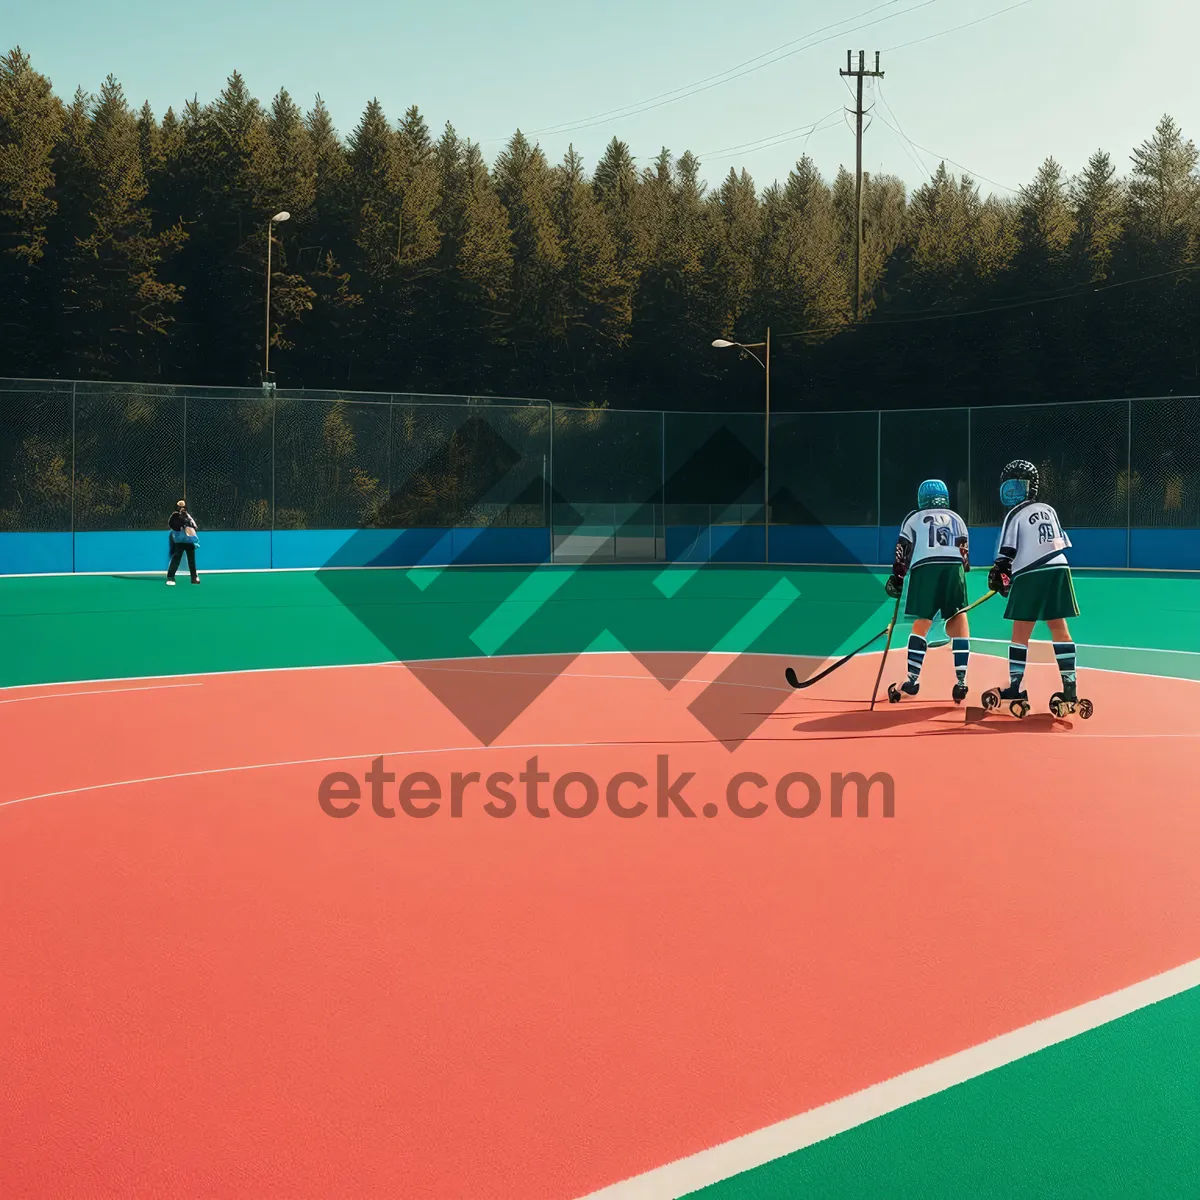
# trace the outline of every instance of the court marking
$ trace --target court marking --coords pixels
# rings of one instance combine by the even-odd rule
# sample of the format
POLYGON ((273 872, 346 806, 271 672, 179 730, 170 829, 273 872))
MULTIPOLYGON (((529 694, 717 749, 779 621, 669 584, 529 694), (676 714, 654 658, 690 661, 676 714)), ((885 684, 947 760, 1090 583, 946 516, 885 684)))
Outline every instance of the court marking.
POLYGON ((198 682, 193 683, 169 684, 157 684, 138 687, 108 688, 99 687, 77 692, 56 692, 43 695, 23 696, 0 700, 1 705, 84 696, 121 694, 121 693, 190 688, 201 688, 205 684, 198 682))
MULTIPOLYGON (((669 1200, 758 1167, 1027 1056, 1200 985, 1200 959, 944 1058, 787 1120, 718 1145, 589 1194, 582 1200, 669 1200)), ((97 784, 0 802, 0 807, 48 798, 184 778, 340 761, 349 758, 399 757, 484 750, 507 751, 627 745, 627 741, 582 742, 432 747, 271 763, 248 764, 97 784)), ((311 669, 363 669, 376 666, 401 666, 417 670, 478 670, 481 659, 473 657, 454 660, 419 660, 414 663, 337 664, 313 668, 262 668, 243 671, 204 673, 200 677, 311 669), (457 661, 464 666, 440 667, 446 661, 457 661)), ((1100 734, 1075 733, 1079 738, 1157 738, 1200 737, 1200 733, 1100 734)), ((95 695, 159 689, 153 686, 142 688, 97 688, 86 692, 24 697, 0 703, 74 695, 95 695)), ((654 681, 652 676, 575 673, 563 672, 574 678, 654 681)), ((511 658, 560 657, 552 651, 541 654, 501 656, 511 658)), ((788 693, 792 688, 731 683, 788 693)), ((763 653, 762 658, 793 658, 797 656, 763 653)), ((1139 675, 1144 673, 1104 670, 1107 674, 1139 675)), ((168 685, 164 687, 203 687, 203 683, 168 685)), ((622 649, 587 653, 629 654, 622 649)), ((1057 669, 1052 662, 1029 664, 1057 669)), ((684 678, 678 682, 718 683, 684 678)), ((662 741, 663 746, 680 744, 672 739, 662 741)), ((524 672, 495 671, 505 675, 520 675, 524 672)), ((198 678, 190 675, 151 678, 198 678)), ((880 738, 904 736, 879 733, 880 738)), ((1175 676, 1145 676, 1164 680, 1175 676)), ((883 651, 869 651, 864 658, 883 651)))
POLYGON ((578 1200, 674 1200, 767 1164, 1134 1013, 1200 985, 1200 963, 1197 959, 1109 994, 1002 1035, 778 1123, 590 1193, 578 1200))
MULTIPOLYGON (((510 659, 569 657, 573 659, 618 654, 634 657, 636 652, 624 649, 587 649, 517 653, 491 656, 453 656, 425 659, 391 659, 357 663, 311 664, 120 677, 100 677, 88 679, 0 685, 0 692, 113 683, 133 683, 154 680, 189 679, 214 679, 254 674, 313 671, 371 669, 382 667, 398 667, 432 669, 439 663, 476 663, 510 659)), ((820 665, 839 657, 836 652, 824 653, 745 651, 746 656, 793 661, 804 660, 820 665)), ((1082 666, 1078 669, 1084 674, 1092 672, 1176 681, 1200 683, 1200 678, 1167 675, 1094 666, 1082 666)), ((1152 649, 1162 653, 1196 655, 1200 656, 1200 652, 1145 647, 1105 646, 1076 642, 1079 649, 1103 649, 1136 653, 1152 649)), ((697 653, 711 655, 717 652, 680 650, 636 651, 640 655, 686 654, 697 653)), ((1010 644, 1002 639, 971 638, 973 642, 1002 645, 1010 644)), ((861 651, 856 657, 870 657, 884 652, 879 649, 861 651)), ((1052 646, 1054 642, 1031 639, 1031 646, 1052 646)), ((1028 667, 1056 667, 1055 663, 1031 662, 1028 667)), ((900 654, 899 644, 894 643, 892 649, 900 654)), ((555 672, 556 677, 568 672, 555 672)))
MULTIPOLYGON (((833 737, 795 738, 721 738, 711 737, 699 739, 662 738, 646 742, 626 739, 585 742, 506 744, 424 747, 355 753, 344 753, 314 758, 234 765, 132 779, 88 784, 73 788, 31 795, 0 802, 2 808, 37 800, 56 798, 143 784, 279 768, 381 758, 412 757, 440 754, 562 749, 580 749, 640 745, 671 746, 735 742, 739 745, 757 744, 775 744, 781 742, 841 740, 833 737)), ((1072 739, 1125 740, 1200 739, 1200 731, 1190 732, 1128 734, 1105 734, 1071 733, 1072 739)), ((882 731, 863 736, 876 740, 900 740, 913 735, 882 731)), ((939 736, 951 736, 959 726, 955 725, 939 736)))
MULTIPOLYGON (((525 571, 577 567, 668 570, 677 569, 750 569, 796 572, 807 570, 836 570, 843 573, 865 572, 883 577, 890 571, 891 563, 765 563, 761 561, 736 562, 643 560, 595 563, 546 560, 535 563, 420 563, 380 566, 363 565, 302 567, 228 568, 209 568, 202 572, 206 575, 247 575, 295 573, 317 574, 332 571, 399 571, 492 570, 525 571)), ((0 579, 51 579, 84 578, 165 577, 165 567, 156 570, 126 571, 0 573, 0 579)), ((1200 568, 1158 568, 1123 566, 1071 566, 1073 574, 1097 573, 1168 578, 1200 575, 1200 568)), ((209 533, 237 532, 217 530, 209 533)))

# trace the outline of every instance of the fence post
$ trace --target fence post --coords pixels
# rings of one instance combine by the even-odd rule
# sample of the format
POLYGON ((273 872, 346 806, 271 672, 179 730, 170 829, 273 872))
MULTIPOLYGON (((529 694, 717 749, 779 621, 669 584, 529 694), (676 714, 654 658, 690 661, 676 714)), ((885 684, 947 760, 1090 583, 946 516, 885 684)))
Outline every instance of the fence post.
POLYGON ((548 522, 550 545, 550 563, 554 564, 555 558, 554 529, 553 506, 554 502, 554 445, 555 413, 553 400, 547 401, 549 408, 549 503, 548 510, 545 515, 548 522))
POLYGON ((387 454, 386 458, 387 468, 387 491, 390 502, 395 490, 392 474, 393 466, 393 453, 392 449, 394 418, 394 406, 395 398, 394 394, 389 394, 387 433, 387 454))
POLYGON ((270 567, 274 569, 273 539, 276 523, 276 433, 277 392, 271 391, 271 453, 270 457, 271 467, 270 496, 269 555, 270 567))
POLYGON ((971 507, 973 500, 972 465, 972 417, 973 409, 967 406, 967 489, 966 520, 969 528, 974 520, 971 507))
MULTIPOLYGON (((663 561, 667 561, 666 542, 667 538, 666 517, 666 497, 665 490, 666 470, 665 466, 666 452, 666 441, 665 410, 660 410, 660 502, 659 506, 662 516, 663 540, 663 561)), ((655 538, 656 542, 655 557, 657 561, 657 527, 658 523, 656 517, 655 524, 655 538)))
POLYGON ((877 473, 876 518, 876 558, 882 557, 879 551, 879 532, 882 526, 881 487, 882 428, 882 410, 877 410, 877 473))
POLYGON ((1132 474, 1132 398, 1127 401, 1127 456, 1126 479, 1126 565, 1127 569, 1131 568, 1131 510, 1132 474))
POLYGON ((188 394, 185 388, 183 396, 182 442, 183 490, 182 494, 186 501, 188 495, 188 394))
POLYGON ((77 457, 76 438, 76 382, 72 380, 71 395, 71 486, 70 521, 72 556, 72 574, 76 569, 76 461, 77 457))

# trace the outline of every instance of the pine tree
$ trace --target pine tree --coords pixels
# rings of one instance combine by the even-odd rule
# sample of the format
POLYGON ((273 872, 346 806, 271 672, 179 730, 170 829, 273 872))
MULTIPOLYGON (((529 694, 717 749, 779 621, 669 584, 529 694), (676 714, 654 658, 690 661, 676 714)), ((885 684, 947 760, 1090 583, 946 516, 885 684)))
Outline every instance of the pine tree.
POLYGON ((719 282, 720 330, 724 336, 734 334, 741 319, 751 304, 758 275, 762 236, 762 218, 756 188, 749 174, 744 170, 739 174, 731 168, 720 189, 711 198, 714 222, 719 233, 711 269, 719 282))
POLYGON ((1163 116, 1154 135, 1135 150, 1132 157, 1133 169, 1129 185, 1132 231, 1144 253, 1161 261, 1191 262, 1195 252, 1200 224, 1200 181, 1195 174, 1199 153, 1192 140, 1184 141, 1179 127, 1171 117, 1163 116))
MULTIPOLYGON (((468 349, 477 365, 487 361, 487 346, 502 341, 509 320, 514 249, 507 213, 494 187, 478 145, 469 142, 462 148, 460 181, 455 191, 458 214, 449 237, 453 254, 452 283, 459 328, 464 328, 473 334, 468 349)), ((469 371, 461 378, 470 379, 469 371)))
POLYGON ((574 347, 587 346, 599 351, 598 341, 604 343, 604 350, 610 353, 627 341, 631 311, 631 287, 619 269, 614 234, 585 176, 582 160, 571 146, 556 172, 553 211, 562 253, 554 316, 553 335, 574 347))
POLYGON ((512 305, 507 340, 520 359, 518 380, 529 380, 534 363, 542 361, 554 318, 554 293, 563 261, 563 251, 553 217, 554 180, 541 149, 533 145, 518 131, 495 161, 495 189, 508 215, 513 248, 512 305))
POLYGON ((7 347, 11 371, 33 371, 37 363, 45 361, 40 329, 47 311, 62 302, 49 291, 42 271, 49 226, 56 209, 53 153, 64 118, 63 107, 52 92, 50 81, 32 69, 30 58, 18 48, 0 58, 0 339, 7 347))
POLYGON ((1018 202, 1018 234, 1020 245, 1020 268, 1026 282, 1034 288, 1058 282, 1068 264, 1069 252, 1076 229, 1075 217, 1071 208, 1061 167, 1053 158, 1048 158, 1039 168, 1032 183, 1021 191, 1018 202))
POLYGON ((1125 189, 1116 177, 1116 169, 1107 153, 1098 150, 1091 156, 1085 169, 1071 184, 1070 195, 1075 221, 1075 256, 1084 263, 1086 276, 1095 283, 1107 278, 1112 260, 1124 232, 1126 216, 1126 202, 1125 189))
POLYGON ((304 333, 289 365, 289 375, 294 369, 302 381, 314 380, 317 386, 341 385, 347 380, 351 361, 351 348, 361 334, 363 300, 345 263, 353 257, 353 246, 348 237, 351 211, 350 172, 345 151, 322 98, 318 95, 304 121, 313 183, 308 239, 314 256, 306 270, 306 282, 313 294, 311 315, 305 317, 304 333))
POLYGON ((73 246, 63 247, 64 286, 75 299, 74 312, 64 331, 64 351, 75 372, 86 376, 153 377, 161 372, 153 339, 164 337, 182 294, 177 286, 159 279, 158 267, 177 250, 186 236, 179 225, 155 233, 150 209, 145 205, 148 189, 142 165, 142 139, 138 121, 129 110, 121 86, 109 75, 92 107, 87 128, 77 127, 78 108, 71 111, 73 170, 76 178, 78 211, 73 246))
POLYGON ((597 165, 593 180, 594 193, 607 222, 615 248, 617 267, 624 285, 632 295, 645 262, 644 226, 640 209, 640 192, 636 165, 628 145, 614 137, 597 165))
POLYGON ((781 298, 779 318, 796 328, 807 327, 827 337, 850 318, 851 287, 840 225, 831 190, 807 155, 798 162, 779 194, 777 227, 769 247, 768 286, 781 298))

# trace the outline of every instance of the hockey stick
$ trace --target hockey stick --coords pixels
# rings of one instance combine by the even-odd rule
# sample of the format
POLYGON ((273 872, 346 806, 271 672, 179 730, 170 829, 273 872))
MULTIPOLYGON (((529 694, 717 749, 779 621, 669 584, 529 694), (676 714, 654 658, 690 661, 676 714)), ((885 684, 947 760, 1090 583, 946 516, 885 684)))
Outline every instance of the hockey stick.
POLYGON ((785 676, 790 686, 794 689, 805 689, 818 682, 849 661, 891 630, 888 628, 879 632, 862 645, 816 675, 800 682, 793 667, 788 667, 785 672, 785 676))
MULTIPOLYGON (((943 625, 943 631, 947 623, 959 615, 964 615, 993 597, 997 592, 989 590, 985 595, 953 615, 943 625)), ((949 644, 951 639, 943 633, 939 637, 928 640, 927 649, 939 648, 949 644)))
POLYGON ((887 627, 887 640, 883 654, 881 658, 880 666, 872 696, 870 708, 874 709, 879 688, 890 647, 892 635, 899 612, 901 600, 897 597, 891 624, 887 627))
MULTIPOLYGON (((788 667, 784 673, 791 688, 799 690, 807 688, 823 679, 866 649, 880 637, 891 633, 898 613, 899 599, 893 619, 893 623, 875 635, 861 646, 809 679, 802 681, 798 679, 794 668, 788 667)), ((982 604, 997 593, 990 591, 954 616, 961 615, 982 604)), ((947 645, 950 639, 932 644, 931 646, 947 645)))

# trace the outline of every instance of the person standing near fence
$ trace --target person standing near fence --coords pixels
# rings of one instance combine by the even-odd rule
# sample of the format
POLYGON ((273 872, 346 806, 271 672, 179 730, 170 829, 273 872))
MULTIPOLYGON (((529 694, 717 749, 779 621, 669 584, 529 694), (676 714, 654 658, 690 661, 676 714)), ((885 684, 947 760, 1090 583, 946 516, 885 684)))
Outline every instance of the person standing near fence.
POLYGON ((170 556, 166 584, 170 586, 175 586, 175 575, 183 555, 186 554, 192 583, 199 584, 200 580, 197 573, 195 552, 198 544, 197 527, 196 522, 188 510, 185 500, 179 500, 169 520, 170 540, 170 556))
POLYGON ((969 635, 965 573, 969 568, 969 537, 965 521, 950 508, 949 490, 942 480, 926 480, 918 489, 918 507, 903 522, 895 550, 893 571, 885 586, 888 595, 898 600, 903 591, 905 574, 909 577, 906 615, 914 618, 908 645, 908 678, 901 684, 889 684, 888 697, 895 704, 905 695, 916 696, 928 643, 926 637, 934 619, 941 614, 946 621, 946 631, 952 639, 956 680, 951 697, 958 704, 968 695, 966 680, 969 656, 969 635))

